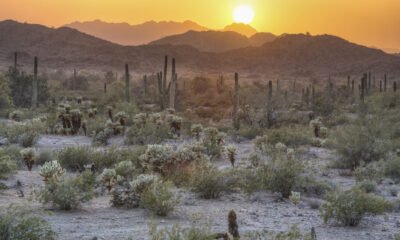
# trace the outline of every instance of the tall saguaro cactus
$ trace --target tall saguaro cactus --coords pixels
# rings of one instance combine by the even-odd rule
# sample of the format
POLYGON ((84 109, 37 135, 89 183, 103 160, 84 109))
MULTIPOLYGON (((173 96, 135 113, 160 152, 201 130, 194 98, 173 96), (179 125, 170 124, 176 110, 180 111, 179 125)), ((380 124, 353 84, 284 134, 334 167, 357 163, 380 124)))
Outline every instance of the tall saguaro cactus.
POLYGON ((125 94, 126 102, 130 103, 130 79, 129 68, 128 64, 125 64, 125 94))
POLYGON ((169 96, 169 108, 174 109, 175 109, 176 92, 177 84, 177 78, 175 62, 175 58, 173 58, 172 61, 172 65, 171 82, 169 96))
POLYGON ((361 80, 360 95, 360 99, 362 103, 364 103, 366 90, 367 86, 367 74, 364 74, 362 79, 361 80))
POLYGON ((234 98, 233 115, 233 127, 237 130, 241 129, 240 128, 240 122, 238 114, 239 108, 239 77, 238 73, 235 73, 235 77, 234 94, 234 98))
POLYGON ((16 72, 18 65, 18 53, 16 52, 14 52, 14 69, 16 72))
POLYGON ((167 86, 167 78, 168 62, 168 56, 165 56, 164 69, 163 78, 163 82, 162 86, 164 91, 166 90, 167 86))
POLYGON ((384 92, 386 92, 387 86, 387 75, 385 72, 384 77, 384 92))
POLYGON ((38 71, 38 59, 35 55, 34 60, 34 75, 32 83, 32 101, 31 106, 32 108, 36 108, 38 105, 38 77, 37 79, 38 71))
POLYGON ((269 81, 268 84, 267 102, 267 127, 269 128, 271 127, 273 123, 272 122, 272 93, 273 89, 272 88, 272 81, 269 81))
POLYGON ((144 92, 144 97, 147 97, 148 92, 148 88, 147 75, 144 75, 143 81, 144 87, 143 92, 144 90, 143 94, 144 92))

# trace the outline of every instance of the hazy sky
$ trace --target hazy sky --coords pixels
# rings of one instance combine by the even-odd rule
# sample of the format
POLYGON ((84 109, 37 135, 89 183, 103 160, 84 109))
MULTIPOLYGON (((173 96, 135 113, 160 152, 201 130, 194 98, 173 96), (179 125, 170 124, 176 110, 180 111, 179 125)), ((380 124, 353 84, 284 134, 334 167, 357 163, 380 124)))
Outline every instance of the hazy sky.
POLYGON ((252 6, 255 12, 255 18, 252 24, 258 31, 268 31, 276 34, 287 33, 309 32, 313 34, 327 33, 337 35, 364 45, 388 48, 400 49, 400 0, 0 0, 0 19, 12 19, 51 26, 58 26, 78 20, 82 21, 98 19, 110 22, 127 22, 133 24, 140 23, 150 20, 172 20, 177 21, 192 20, 202 25, 212 28, 221 28, 231 23, 233 10, 237 5, 246 4, 252 6))

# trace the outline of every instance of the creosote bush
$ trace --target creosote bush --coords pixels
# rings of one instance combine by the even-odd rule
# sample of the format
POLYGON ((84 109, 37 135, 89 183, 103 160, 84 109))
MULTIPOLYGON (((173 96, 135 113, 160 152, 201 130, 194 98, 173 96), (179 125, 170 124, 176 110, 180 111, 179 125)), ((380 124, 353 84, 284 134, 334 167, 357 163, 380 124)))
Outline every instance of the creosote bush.
POLYGON ((175 209, 176 206, 179 202, 179 198, 169 189, 171 188, 170 184, 165 182, 159 181, 155 181, 142 192, 140 200, 140 207, 147 209, 151 211, 155 214, 159 216, 166 216, 175 209))
POLYGON ((345 127, 337 134, 335 146, 340 158, 335 165, 341 168, 348 168, 353 170, 363 163, 367 164, 374 161, 378 161, 386 158, 387 153, 391 150, 391 144, 386 135, 382 125, 378 121, 370 119, 361 119, 356 124, 345 127))
POLYGON ((62 210, 71 210, 76 209, 80 207, 81 203, 86 202, 90 200, 94 197, 94 191, 95 177, 91 171, 86 171, 73 177, 67 176, 63 176, 59 178, 52 178, 47 181, 46 182, 45 186, 35 192, 35 196, 41 203, 45 204, 49 204, 62 210))
POLYGON ((330 222, 328 221, 333 220, 346 226, 357 226, 361 222, 363 218, 366 214, 373 215, 379 215, 383 214, 392 208, 391 204, 382 198, 374 195, 369 194, 357 188, 353 188, 353 189, 345 191, 333 192, 327 196, 327 202, 322 205, 320 209, 322 217, 325 223, 330 222))
POLYGON ((31 147, 35 145, 39 138, 40 134, 44 132, 46 128, 45 122, 44 122, 40 119, 32 119, 32 120, 25 122, 16 122, 6 127, 6 136, 9 142, 12 143, 19 144, 24 147, 31 147))
POLYGON ((51 228, 50 224, 42 218, 38 216, 32 212, 24 208, 14 206, 10 206, 4 209, 0 209, 0 235, 1 239, 8 240, 53 240, 57 239, 57 235, 51 228))
POLYGON ((0 153, 0 179, 4 179, 8 177, 10 174, 14 173, 17 169, 17 165, 15 161, 11 159, 11 157, 7 155, 2 155, 4 154, 0 153))

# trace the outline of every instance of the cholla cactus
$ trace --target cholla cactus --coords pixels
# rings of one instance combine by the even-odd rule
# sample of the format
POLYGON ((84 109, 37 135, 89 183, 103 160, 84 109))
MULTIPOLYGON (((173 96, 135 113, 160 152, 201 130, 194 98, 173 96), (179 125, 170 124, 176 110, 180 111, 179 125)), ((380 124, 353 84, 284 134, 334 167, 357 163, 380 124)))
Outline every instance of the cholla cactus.
POLYGON ((231 210, 228 215, 228 231, 230 235, 233 239, 233 240, 237 240, 240 239, 239 230, 239 228, 237 222, 237 216, 234 210, 231 210))
POLYGON ((320 128, 322 127, 322 123, 321 118, 317 118, 315 119, 311 121, 310 120, 310 125, 313 129, 314 133, 314 136, 318 138, 320 137, 320 128))
POLYGON ((155 175, 147 174, 141 174, 134 180, 129 183, 129 185, 131 189, 134 193, 135 194, 140 197, 142 193, 154 183, 157 181, 159 181, 159 177, 155 175))
POLYGON ((171 130, 174 135, 180 136, 180 132, 183 119, 180 117, 175 115, 169 114, 168 114, 166 118, 168 123, 169 123, 171 130))
POLYGON ((236 152, 237 150, 235 146, 234 145, 230 145, 226 147, 226 150, 228 158, 231 163, 232 167, 236 166, 235 165, 235 160, 236 162, 235 156, 236 158, 236 152))
POLYGON ((287 146, 284 144, 280 142, 279 142, 275 144, 275 149, 280 152, 285 152, 287 150, 287 146))
POLYGON ((134 169, 133 163, 130 161, 121 161, 115 165, 115 170, 117 174, 118 175, 122 177, 126 178, 130 175, 131 175, 134 169))
POLYGON ((320 137, 323 138, 327 138, 328 134, 328 128, 324 127, 321 127, 320 130, 320 137))
POLYGON ((81 128, 82 124, 82 119, 83 115, 79 109, 74 109, 70 111, 71 118, 72 128, 71 130, 73 134, 74 134, 78 133, 80 128, 81 128))
POLYGON ((191 127, 191 131, 192 135, 196 138, 197 141, 200 141, 200 135, 203 131, 203 126, 200 124, 193 124, 191 127))
POLYGON ((31 171, 34 163, 35 161, 35 150, 32 148, 25 148, 20 151, 20 153, 25 163, 28 168, 29 171, 31 171))
POLYGON ((53 161, 46 162, 43 166, 39 168, 39 175, 43 177, 45 182, 46 182, 50 179, 56 180, 65 173, 65 171, 61 166, 57 160, 53 160, 53 161))
POLYGON ((136 114, 133 118, 133 123, 139 127, 141 127, 145 125, 147 120, 147 114, 145 113, 140 113, 136 114))
POLYGON ((288 159, 293 160, 295 157, 295 150, 292 148, 287 148, 286 152, 288 159))
POLYGON ((176 160, 180 162, 188 162, 199 161, 208 159, 206 155, 205 154, 206 150, 204 146, 198 142, 193 143, 182 145, 184 146, 180 148, 176 154, 176 160))
POLYGON ((223 150, 223 141, 226 134, 218 131, 219 130, 213 127, 209 127, 204 129, 204 136, 203 143, 207 150, 207 154, 211 156, 217 156, 217 157, 221 156, 221 154, 223 150))
POLYGON ((107 106, 106 108, 108 115, 108 116, 111 121, 115 121, 113 119, 113 108, 111 106, 107 106))
POLYGON ((290 196, 289 197, 289 198, 294 205, 298 205, 299 204, 301 200, 301 196, 300 192, 296 192, 292 191, 290 196))
POLYGON ((97 114, 98 111, 97 108, 91 108, 87 110, 87 111, 89 118, 94 118, 97 114))
POLYGON ((110 192, 113 187, 117 181, 117 175, 115 169, 104 169, 100 177, 102 182, 109 192, 110 192))
POLYGON ((154 113, 149 115, 149 120, 154 123, 157 123, 162 122, 162 118, 160 113, 154 113))
POLYGON ((128 117, 128 115, 123 111, 118 112, 115 116, 116 120, 117 121, 121 124, 120 125, 124 127, 126 124, 126 120, 128 117))
POLYGON ((168 108, 164 111, 168 114, 175 114, 175 109, 171 108, 168 108))
POLYGON ((20 112, 22 111, 16 110, 14 111, 13 111, 9 114, 9 118, 12 120, 17 121, 21 121, 22 115, 24 113, 20 112))
POLYGON ((165 166, 169 164, 173 159, 173 154, 174 152, 172 146, 168 145, 148 145, 146 150, 144 154, 140 156, 140 158, 148 169, 159 172, 163 172, 165 166))
POLYGON ((255 151, 260 153, 263 154, 267 153, 269 149, 268 138, 267 134, 262 136, 257 136, 255 140, 253 142, 255 150, 255 151))

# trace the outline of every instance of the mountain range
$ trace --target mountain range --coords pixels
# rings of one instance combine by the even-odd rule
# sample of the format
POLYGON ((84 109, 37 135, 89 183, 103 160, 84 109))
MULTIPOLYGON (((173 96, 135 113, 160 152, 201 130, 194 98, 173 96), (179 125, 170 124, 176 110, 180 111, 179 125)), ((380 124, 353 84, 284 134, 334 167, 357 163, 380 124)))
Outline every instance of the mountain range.
MULTIPOLYGON (((154 21, 149 21, 141 24, 133 25, 126 23, 109 23, 99 20, 93 20, 95 21, 75 22, 66 25, 63 27, 69 27, 99 38, 122 45, 143 45, 171 35, 176 35, 188 32, 189 31, 195 31, 199 32, 212 30, 191 21, 178 22, 170 21, 162 21, 158 22, 154 21)), ((221 32, 235 32, 251 38, 258 31, 249 25, 238 23, 234 23, 218 31, 221 32)))
MULTIPOLYGON (((16 50, 19 54, 19 62, 27 67, 32 66, 33 56, 39 56, 39 65, 41 69, 84 69, 97 71, 114 70, 122 71, 125 63, 129 64, 134 73, 154 73, 162 69, 164 55, 175 57, 177 62, 177 69, 179 73, 236 72, 254 74, 287 74, 291 75, 308 74, 359 74, 365 71, 371 71, 377 73, 400 73, 400 57, 384 53, 383 51, 355 44, 338 37, 329 35, 284 34, 258 46, 252 46, 220 52, 204 52, 192 46, 197 44, 182 45, 162 44, 152 44, 137 46, 125 46, 113 43, 67 27, 56 28, 49 28, 41 25, 22 23, 10 20, 0 22, 0 65, 3 69, 13 64, 13 54, 16 50)), ((237 35, 228 32, 224 34, 237 38, 237 35)), ((255 38, 266 39, 260 36, 255 38)))

